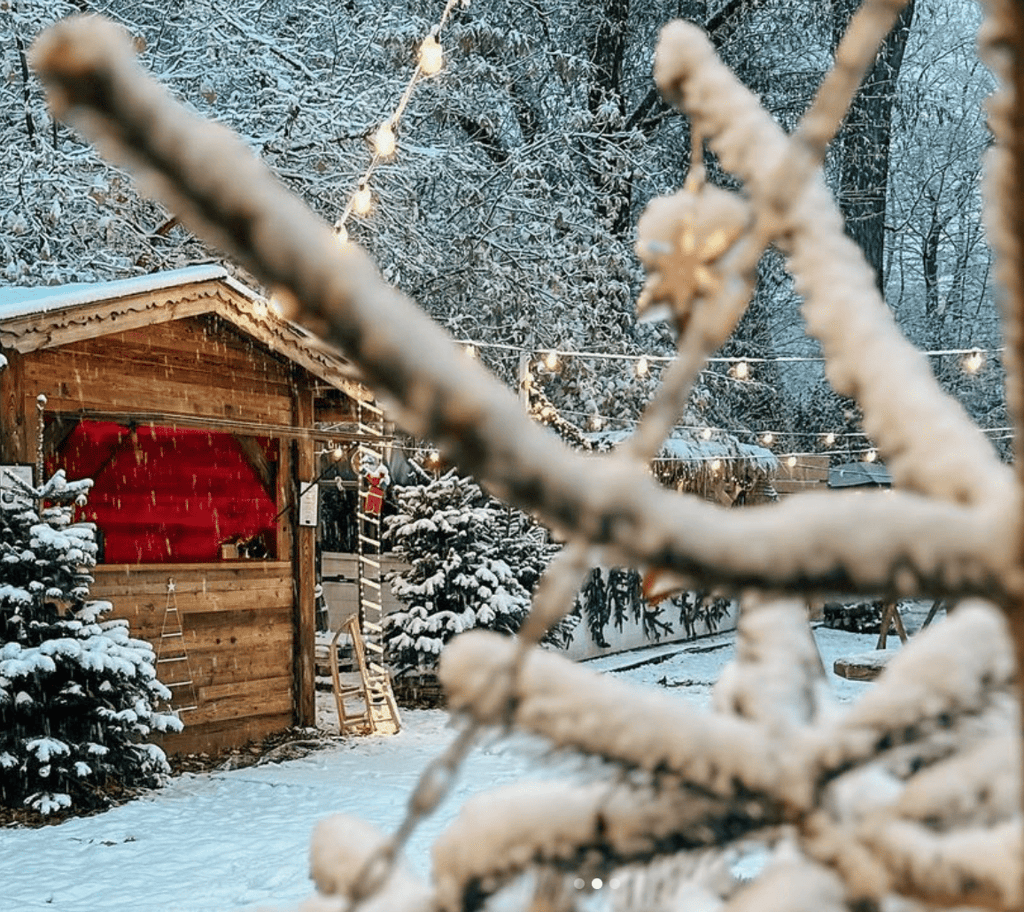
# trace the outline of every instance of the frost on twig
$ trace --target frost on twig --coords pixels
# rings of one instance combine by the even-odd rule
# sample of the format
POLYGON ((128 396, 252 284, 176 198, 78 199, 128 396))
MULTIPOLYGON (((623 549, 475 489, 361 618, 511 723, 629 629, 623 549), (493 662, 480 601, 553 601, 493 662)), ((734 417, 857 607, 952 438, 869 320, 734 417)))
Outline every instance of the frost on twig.
POLYGON ((766 733, 786 733, 815 722, 832 707, 832 700, 819 654, 808 627, 806 602, 796 599, 761 602, 748 598, 743 602, 737 630, 736 660, 723 671, 714 689, 714 707, 724 713, 732 712, 765 725, 766 733))
POLYGON ((562 782, 516 784, 467 800, 457 818, 435 843, 433 854, 437 902, 443 910, 470 910, 513 878, 534 867, 574 872, 589 878, 618 867, 689 849, 718 844, 723 838, 764 827, 767 821, 760 815, 746 819, 726 802, 682 789, 667 790, 649 785, 638 787, 602 784, 574 785, 562 782))
MULTIPOLYGON (((755 724, 729 717, 710 717, 686 703, 664 693, 641 690, 579 666, 564 657, 532 649, 516 681, 513 722, 517 728, 543 736, 558 747, 573 749, 652 773, 670 773, 687 785, 699 786, 711 794, 730 795, 737 784, 750 789, 787 791, 787 778, 778 759, 766 758, 760 753, 761 733, 755 724)), ((514 641, 484 631, 471 631, 453 641, 442 656, 439 674, 453 711, 473 714, 479 705, 487 705, 486 695, 497 670, 506 665, 517 646, 514 641)))

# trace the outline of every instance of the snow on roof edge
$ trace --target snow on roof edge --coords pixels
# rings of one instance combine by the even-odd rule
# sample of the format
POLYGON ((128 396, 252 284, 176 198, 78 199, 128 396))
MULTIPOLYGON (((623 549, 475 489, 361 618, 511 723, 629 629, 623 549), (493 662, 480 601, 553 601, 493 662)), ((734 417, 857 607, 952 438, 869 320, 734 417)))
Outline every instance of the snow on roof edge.
POLYGON ((142 294, 191 283, 229 278, 224 266, 210 263, 104 282, 48 286, 0 286, 0 320, 67 308, 130 295, 142 294))

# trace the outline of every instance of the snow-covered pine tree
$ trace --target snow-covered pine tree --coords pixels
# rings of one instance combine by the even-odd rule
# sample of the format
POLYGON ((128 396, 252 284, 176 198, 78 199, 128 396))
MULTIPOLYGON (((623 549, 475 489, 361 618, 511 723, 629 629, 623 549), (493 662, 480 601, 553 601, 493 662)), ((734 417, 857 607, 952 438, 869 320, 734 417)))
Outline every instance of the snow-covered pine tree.
POLYGON ((74 504, 83 504, 92 480, 68 481, 60 470, 37 488, 6 475, 5 486, 16 494, 0 499, 0 805, 31 808, 45 815, 67 808, 88 809, 108 804, 112 793, 158 785, 169 770, 163 750, 145 741, 151 731, 181 730, 182 724, 175 716, 155 711, 156 703, 170 694, 156 678, 153 650, 148 643, 130 637, 127 620, 100 620, 111 607, 109 602, 89 601, 90 569, 96 562, 95 526, 73 521, 74 504))
POLYGON ((451 471, 428 483, 397 490, 398 514, 385 519, 396 557, 408 562, 409 568, 391 576, 391 590, 407 607, 388 616, 385 625, 385 642, 391 664, 398 667, 433 668, 444 644, 457 634, 474 627, 514 634, 529 609, 531 595, 505 557, 506 508, 487 494, 472 480, 451 471))

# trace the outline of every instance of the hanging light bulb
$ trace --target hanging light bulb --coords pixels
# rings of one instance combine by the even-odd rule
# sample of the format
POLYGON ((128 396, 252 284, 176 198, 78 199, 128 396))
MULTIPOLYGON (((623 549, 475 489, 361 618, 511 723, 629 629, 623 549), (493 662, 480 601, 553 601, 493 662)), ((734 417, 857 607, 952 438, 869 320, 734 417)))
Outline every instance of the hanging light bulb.
POLYGON ((773 432, 770 431, 763 434, 761 439, 763 444, 767 446, 771 446, 774 442, 775 438, 773 432))
POLYGON ((464 352, 469 358, 474 359, 478 357, 478 351, 475 345, 471 343, 467 343, 464 347, 464 352))
POLYGON ((715 458, 711 463, 711 470, 716 474, 722 470, 722 460, 715 458))
POLYGON ((872 463, 876 461, 877 457, 877 451, 874 449, 869 449, 865 454, 863 458, 865 462, 872 463))
POLYGON ((750 367, 747 361, 740 361, 734 364, 731 372, 735 379, 741 380, 747 380, 750 376, 750 367))
POLYGON ((344 246, 349 241, 349 234, 345 224, 339 224, 335 226, 335 235, 340 245, 344 246))
POLYGON ((592 415, 589 422, 591 429, 595 431, 599 431, 603 428, 604 422, 601 416, 597 415, 592 415))
POLYGON ((375 154, 382 158, 390 158, 394 153, 396 149, 396 138, 392 124, 388 121, 381 124, 374 133, 372 138, 372 142, 375 154))
POLYGON ((709 428, 704 428, 701 432, 701 438, 705 440, 710 440, 712 436, 712 430, 709 428))
POLYGON ((823 438, 823 442, 825 446, 830 448, 835 445, 836 439, 836 435, 832 432, 827 432, 823 438))
POLYGON ((340 445, 336 445, 331 452, 331 458, 336 462, 340 462, 344 455, 344 449, 340 445))
POLYGON ((373 198, 371 190, 364 184, 353 194, 352 201, 352 209, 357 215, 364 216, 369 214, 372 209, 373 203, 373 198))
POLYGON ((443 66, 443 49, 435 36, 431 34, 424 39, 419 48, 418 55, 418 63, 420 71, 427 76, 435 75, 443 66))
POLYGON ((648 375, 650 368, 648 360, 645 356, 641 356, 636 363, 635 368, 635 372, 638 377, 644 377, 648 375))
POLYGON ((972 375, 978 373, 984 365, 985 361, 984 353, 978 349, 974 349, 965 356, 962 361, 962 369, 967 373, 972 375))
POLYGON ((786 465, 790 468, 795 468, 797 464, 797 457, 794 455, 790 455, 786 460, 786 465))
POLYGON ((432 450, 426 454, 425 461, 426 465, 430 468, 436 468, 440 463, 440 455, 436 450, 432 450))
POLYGON ((550 371, 555 371, 559 368, 560 361, 558 353, 552 350, 545 354, 543 360, 544 366, 550 371))

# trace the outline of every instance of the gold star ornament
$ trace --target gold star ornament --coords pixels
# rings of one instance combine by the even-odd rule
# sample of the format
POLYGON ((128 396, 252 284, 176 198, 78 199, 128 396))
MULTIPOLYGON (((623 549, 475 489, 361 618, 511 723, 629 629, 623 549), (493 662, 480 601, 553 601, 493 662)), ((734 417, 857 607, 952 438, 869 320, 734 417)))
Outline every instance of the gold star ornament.
POLYGON ((639 221, 637 251, 649 275, 637 303, 638 319, 643 322, 673 318, 680 333, 684 331, 696 304, 715 295, 722 283, 719 261, 745 231, 750 221, 750 208, 738 194, 702 183, 684 189, 672 195, 652 200, 639 221))

